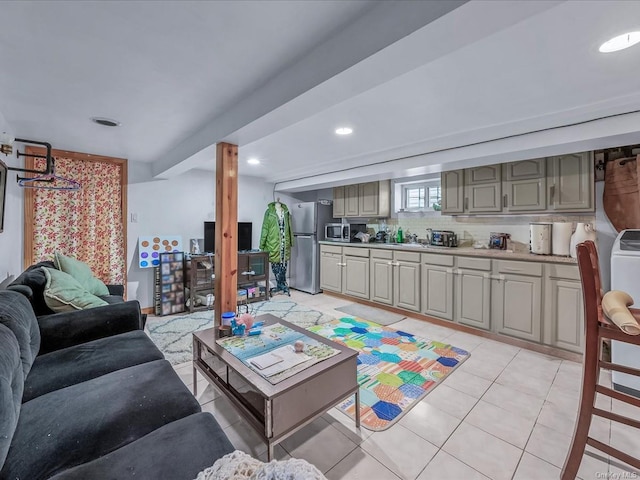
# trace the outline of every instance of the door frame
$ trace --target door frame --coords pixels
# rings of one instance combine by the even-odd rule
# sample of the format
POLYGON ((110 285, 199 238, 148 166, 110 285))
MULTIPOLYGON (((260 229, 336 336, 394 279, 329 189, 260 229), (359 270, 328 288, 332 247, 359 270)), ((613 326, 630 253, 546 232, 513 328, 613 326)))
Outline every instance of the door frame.
MULTIPOLYGON (((121 166, 120 184, 121 188, 121 202, 124 258, 125 260, 124 283, 126 286, 127 274, 127 270, 126 266, 127 258, 127 221, 128 215, 127 211, 128 163, 127 159, 70 151, 53 149, 50 154, 54 157, 64 157, 82 161, 93 162, 110 163, 117 164, 121 166)), ((24 189, 24 220, 23 243, 23 268, 25 269, 34 263, 33 249, 34 195, 35 193, 33 189, 24 189)), ((25 153, 28 155, 46 155, 46 150, 40 147, 25 146, 25 153)), ((25 159, 25 169, 34 169, 35 165, 34 157, 27 156, 25 159)), ((28 177, 34 174, 27 174, 28 177)))

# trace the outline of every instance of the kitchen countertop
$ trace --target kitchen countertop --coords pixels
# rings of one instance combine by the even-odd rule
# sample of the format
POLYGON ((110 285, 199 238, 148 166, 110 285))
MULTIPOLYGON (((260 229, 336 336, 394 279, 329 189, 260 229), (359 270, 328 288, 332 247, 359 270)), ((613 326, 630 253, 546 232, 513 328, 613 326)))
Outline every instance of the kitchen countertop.
POLYGON ((478 249, 471 247, 441 247, 418 244, 397 244, 375 243, 351 243, 327 241, 318 241, 323 245, 329 245, 362 248, 362 247, 394 250, 413 251, 417 252, 480 257, 510 260, 519 260, 550 263, 577 264, 577 260, 573 258, 569 257, 549 255, 538 255, 527 252, 515 252, 510 250, 484 249, 478 249))

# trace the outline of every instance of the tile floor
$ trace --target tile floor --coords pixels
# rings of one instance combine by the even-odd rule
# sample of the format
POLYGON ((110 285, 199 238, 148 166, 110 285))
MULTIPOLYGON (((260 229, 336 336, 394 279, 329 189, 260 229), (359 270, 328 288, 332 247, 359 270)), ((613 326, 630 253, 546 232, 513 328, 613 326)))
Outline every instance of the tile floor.
MULTIPOLYGON (((383 432, 372 432, 366 429, 356 430, 351 419, 334 408, 277 446, 275 452, 278 459, 293 457, 306 459, 322 471, 329 480, 346 479, 386 480, 409 479, 547 480, 558 478, 569 446, 577 409, 582 367, 576 363, 540 354, 411 318, 407 318, 391 326, 428 338, 445 342, 471 351, 471 357, 430 393, 395 425, 383 432)), ((198 379, 198 398, 203 410, 213 414, 235 447, 265 461, 266 446, 223 396, 203 378, 198 379)), ((580 479, 638 478, 631 468, 594 450, 585 455, 578 474, 580 479)), ((630 452, 640 451, 640 434, 630 428, 597 418, 590 431, 595 438, 630 452)), ((338 317, 344 315, 334 309, 350 302, 322 294, 313 296, 292 290, 292 300, 338 317)), ((632 416, 624 404, 599 397, 598 406, 632 416)), ((174 367, 187 386, 193 386, 191 362, 174 367)), ((610 374, 604 374, 601 383, 610 385, 610 374)))

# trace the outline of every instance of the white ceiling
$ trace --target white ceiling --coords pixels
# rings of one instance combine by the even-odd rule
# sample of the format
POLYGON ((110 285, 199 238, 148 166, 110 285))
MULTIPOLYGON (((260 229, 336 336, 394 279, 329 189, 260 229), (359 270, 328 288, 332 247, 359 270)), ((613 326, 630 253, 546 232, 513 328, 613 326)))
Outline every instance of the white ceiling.
POLYGON ((137 162, 151 162, 154 176, 167 177, 191 168, 214 168, 215 142, 228 141, 240 145, 240 172, 278 183, 278 189, 301 190, 331 185, 357 178, 403 176, 462 166, 599 146, 615 146, 617 142, 640 143, 640 124, 635 113, 552 131, 547 129, 640 110, 640 46, 606 56, 596 51, 601 42, 627 30, 640 30, 640 2, 589 1, 351 2, 312 1, 193 2, 2 2, 4 23, 0 33, 0 112, 16 136, 48 141, 58 148, 124 157, 137 162), (88 122, 92 115, 119 119, 123 126, 111 130, 88 122), (332 131, 343 124, 354 128, 354 135, 339 138, 332 131), (257 168, 245 164, 251 156, 263 161, 257 168))

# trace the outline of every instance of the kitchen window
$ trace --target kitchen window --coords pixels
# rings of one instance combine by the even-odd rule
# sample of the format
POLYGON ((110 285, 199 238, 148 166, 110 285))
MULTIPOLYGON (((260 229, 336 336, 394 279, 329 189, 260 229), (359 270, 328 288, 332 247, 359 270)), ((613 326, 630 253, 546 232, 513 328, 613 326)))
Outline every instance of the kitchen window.
POLYGON ((426 183, 413 183, 401 184, 401 211, 410 212, 428 211, 439 210, 441 195, 441 189, 440 185, 432 182, 426 183))

